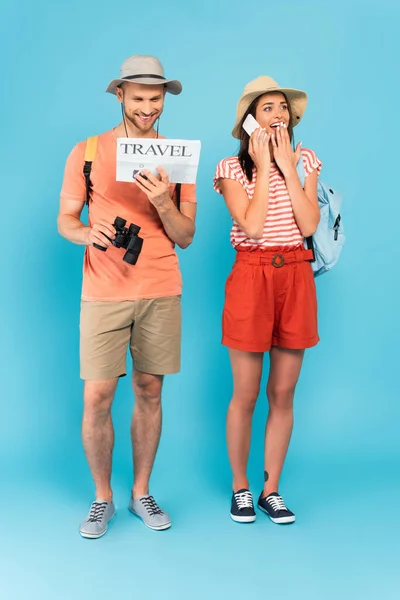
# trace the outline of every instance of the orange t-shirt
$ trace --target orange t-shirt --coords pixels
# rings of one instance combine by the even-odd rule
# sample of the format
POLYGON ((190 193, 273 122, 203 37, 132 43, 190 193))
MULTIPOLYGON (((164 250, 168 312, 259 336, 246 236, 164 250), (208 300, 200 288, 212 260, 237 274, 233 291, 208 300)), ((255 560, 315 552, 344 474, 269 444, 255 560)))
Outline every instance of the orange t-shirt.
MULTIPOLYGON (((182 284, 178 260, 173 243, 166 233, 156 209, 135 183, 116 181, 116 141, 113 130, 99 135, 96 156, 92 165, 90 177, 92 184, 91 200, 89 204, 89 225, 91 226, 103 218, 112 224, 117 216, 126 219, 128 228, 131 222, 141 227, 139 235, 144 240, 142 250, 136 265, 132 266, 123 261, 125 249, 112 246, 103 252, 91 246, 86 247, 83 270, 82 299, 88 301, 120 301, 171 296, 181 294, 182 284)), ((66 164, 61 194, 64 198, 83 202, 86 198, 86 186, 83 170, 86 141, 77 144, 69 155, 66 164)), ((181 202, 196 202, 195 184, 183 184, 181 190, 181 202)), ((175 187, 171 184, 171 197, 175 187)))

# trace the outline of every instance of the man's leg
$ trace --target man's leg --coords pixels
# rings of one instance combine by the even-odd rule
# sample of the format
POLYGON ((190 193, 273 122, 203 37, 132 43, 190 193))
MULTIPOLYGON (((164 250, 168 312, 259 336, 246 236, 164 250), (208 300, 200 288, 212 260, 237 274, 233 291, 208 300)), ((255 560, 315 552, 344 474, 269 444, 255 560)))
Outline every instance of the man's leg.
POLYGON ((132 381, 135 398, 135 405, 131 430, 133 449, 134 473, 133 498, 148 494, 149 481, 160 438, 162 417, 161 402, 161 392, 164 375, 178 372, 180 368, 181 322, 181 301, 179 296, 169 297, 138 301, 135 321, 132 333, 131 344, 131 352, 133 357, 135 368, 132 381))
POLYGON ((84 397, 84 410, 82 428, 82 438, 85 451, 96 489, 96 499, 91 505, 89 512, 80 525, 80 534, 86 538, 98 538, 106 533, 109 522, 115 514, 115 507, 112 500, 111 477, 112 452, 114 443, 114 434, 111 416, 111 407, 114 396, 118 378, 104 380, 90 380, 85 382, 84 397))
POLYGON ((162 376, 147 374, 136 369, 133 375, 133 388, 135 396, 135 404, 131 429, 133 452, 134 474, 134 480, 129 508, 136 515, 142 519, 145 525, 154 530, 161 530, 168 529, 171 525, 171 520, 168 514, 160 508, 153 497, 149 495, 149 482, 161 434, 161 423, 162 419, 161 400, 162 376))
POLYGON ((147 526, 155 530, 167 529, 172 524, 168 514, 161 510, 152 496, 149 496, 149 481, 160 438, 162 417, 161 402, 163 375, 180 372, 181 318, 181 304, 179 296, 169 297, 138 301, 136 317, 131 340, 131 351, 135 366, 133 377, 133 388, 135 396, 135 405, 131 428, 133 449, 134 477, 130 510, 142 519, 147 526))
POLYGON ((162 419, 161 394, 163 376, 148 374, 135 370, 133 374, 132 381, 135 398, 135 403, 131 427, 131 432, 133 452, 134 474, 134 482, 132 490, 133 498, 149 494, 149 481, 160 439, 162 419))
POLYGON ((95 485, 96 493, 96 500, 112 501, 111 477, 112 454, 114 443, 114 432, 111 414, 111 408, 117 384, 118 378, 99 381, 86 381, 84 391, 84 410, 82 428, 82 436, 85 452, 95 485))
POLYGON ((126 350, 130 339, 134 312, 134 302, 82 302, 81 309, 80 338, 81 378, 85 380, 84 397, 84 411, 82 427, 83 444, 96 489, 96 500, 92 503, 88 515, 81 523, 80 532, 83 537, 98 538, 106 533, 108 524, 116 512, 112 501, 111 476, 112 453, 114 442, 114 433, 111 415, 111 408, 117 384, 118 378, 126 373, 126 350))

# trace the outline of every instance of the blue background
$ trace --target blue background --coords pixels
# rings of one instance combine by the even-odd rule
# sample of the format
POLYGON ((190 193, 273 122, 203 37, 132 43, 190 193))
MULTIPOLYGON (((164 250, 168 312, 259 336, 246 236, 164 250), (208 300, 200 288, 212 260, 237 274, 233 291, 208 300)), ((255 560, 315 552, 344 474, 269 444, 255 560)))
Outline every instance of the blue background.
MULTIPOLYGON (((0 27, 1 79, 1 177, 2 209, 1 294, 2 410, 0 436, 1 535, 0 596, 7 600, 31 598, 51 599, 112 598, 224 599, 238 595, 292 599, 399 598, 399 460, 398 307, 399 275, 398 112, 399 4, 387 1, 245 3, 234 0, 192 2, 156 0, 148 3, 99 3, 92 0, 57 3, 2 0, 0 27), (78 537, 78 525, 92 499, 92 484, 80 442, 82 384, 78 377, 78 320, 83 250, 60 238, 55 227, 64 162, 75 142, 115 126, 119 120, 119 104, 103 91, 126 57, 135 53, 159 55, 169 77, 183 80, 184 94, 168 98, 161 126, 163 135, 201 139, 203 144, 198 183, 198 229, 193 246, 180 254, 184 280, 183 372, 166 380, 164 394, 164 433, 152 481, 152 492, 173 517, 173 529, 161 534, 146 529, 127 512, 131 475, 129 427, 132 404, 129 377, 120 383, 113 411, 116 431, 113 479, 118 514, 105 538, 92 543, 78 537), (293 527, 279 529, 260 514, 254 526, 237 526, 229 520, 230 475, 225 446, 225 415, 232 388, 227 351, 219 345, 224 283, 234 257, 228 241, 230 220, 222 199, 211 190, 216 162, 237 150, 231 134, 237 101, 246 82, 261 74, 271 75, 282 85, 305 89, 310 96, 306 116, 296 132, 296 140, 315 150, 324 163, 323 178, 344 194, 343 216, 348 238, 339 266, 318 281, 321 344, 308 353, 296 397, 296 427, 280 490, 299 518, 293 527)), ((249 475, 256 496, 262 487, 262 447, 267 405, 262 393, 256 412, 249 475)))

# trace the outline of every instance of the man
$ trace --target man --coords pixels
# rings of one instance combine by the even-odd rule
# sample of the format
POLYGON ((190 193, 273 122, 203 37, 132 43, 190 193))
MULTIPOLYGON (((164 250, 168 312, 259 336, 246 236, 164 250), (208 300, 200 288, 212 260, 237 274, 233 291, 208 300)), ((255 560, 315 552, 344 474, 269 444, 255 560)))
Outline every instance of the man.
POLYGON ((109 84, 107 92, 115 94, 122 107, 123 120, 117 127, 99 136, 90 176, 89 226, 80 221, 86 198, 86 184, 83 172, 86 142, 78 143, 68 157, 61 194, 58 228, 61 235, 72 242, 86 246, 84 261, 80 329, 81 377, 84 381, 84 409, 82 431, 83 444, 95 485, 96 497, 87 516, 81 524, 80 532, 83 537, 98 538, 106 533, 108 524, 115 512, 110 481, 114 434, 111 416, 111 408, 119 377, 126 375, 126 352, 129 344, 134 366, 132 381, 135 403, 131 427, 134 469, 134 480, 129 507, 150 528, 160 530, 170 527, 171 519, 149 494, 149 481, 161 433, 161 389, 164 375, 178 372, 180 368, 181 320, 181 277, 175 247, 188 248, 194 236, 196 207, 195 185, 182 184, 180 211, 177 206, 176 191, 164 170, 159 168, 159 178, 146 171, 136 174, 136 182, 116 182, 116 141, 118 137, 158 138, 158 121, 162 113, 166 93, 181 94, 182 86, 179 81, 166 80, 160 60, 150 56, 132 56, 123 63, 120 77, 109 84), (117 215, 139 226, 144 246, 135 265, 123 262, 124 250, 111 245, 116 233, 113 223, 117 215))

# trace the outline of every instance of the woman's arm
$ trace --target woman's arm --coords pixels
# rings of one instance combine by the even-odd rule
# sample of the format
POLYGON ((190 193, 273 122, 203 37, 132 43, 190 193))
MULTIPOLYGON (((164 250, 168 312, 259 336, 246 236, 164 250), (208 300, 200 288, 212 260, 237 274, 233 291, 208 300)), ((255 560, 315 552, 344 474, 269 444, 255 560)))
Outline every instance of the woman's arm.
POLYGON ((295 168, 285 176, 286 184, 292 204, 294 216, 301 233, 304 237, 308 237, 314 234, 317 228, 320 218, 320 212, 318 202, 317 188, 318 172, 314 171, 310 175, 306 177, 304 191, 295 168))
POLYGON ((296 167, 298 160, 302 160, 301 153, 301 146, 299 143, 295 153, 291 147, 289 135, 285 126, 281 127, 272 138, 272 143, 275 160, 284 177, 293 208, 294 217, 301 232, 304 237, 308 237, 314 234, 317 228, 319 222, 320 216, 318 201, 317 188, 318 172, 315 171, 306 177, 304 191, 297 174, 296 167))
POLYGON ((270 135, 264 132, 264 130, 258 129, 252 134, 249 143, 249 153, 257 169, 257 178, 253 198, 250 200, 245 190, 239 182, 228 179, 220 179, 219 184, 229 211, 232 217, 249 238, 254 239, 261 239, 263 235, 265 220, 268 212, 269 198, 270 155, 269 150, 270 135))
POLYGON ((232 217, 249 238, 254 239, 261 239, 263 236, 264 225, 268 210, 269 186, 269 168, 266 172, 258 172, 254 195, 251 201, 240 182, 229 179, 220 179, 219 184, 227 206, 232 217))

